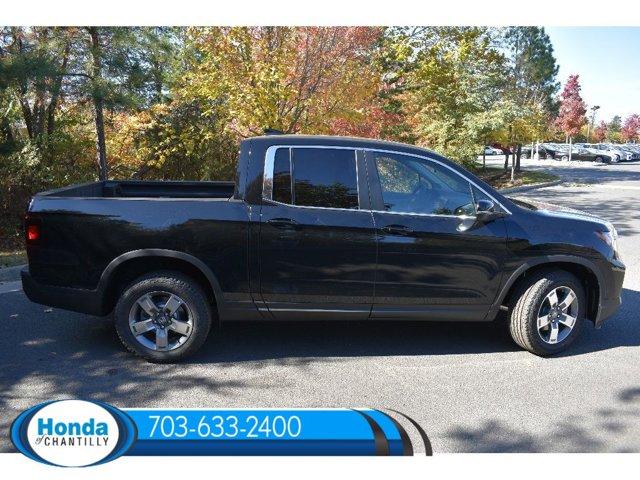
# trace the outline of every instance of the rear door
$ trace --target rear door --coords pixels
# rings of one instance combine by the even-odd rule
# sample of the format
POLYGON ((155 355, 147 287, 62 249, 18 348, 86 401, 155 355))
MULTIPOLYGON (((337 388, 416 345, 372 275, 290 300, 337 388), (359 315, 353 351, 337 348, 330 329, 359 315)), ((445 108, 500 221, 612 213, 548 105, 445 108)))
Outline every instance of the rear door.
MULTIPOLYGON (((379 239, 375 299, 371 317, 384 318, 452 319, 482 320, 497 294, 501 281, 501 273, 507 253, 505 224, 502 218, 485 224, 477 224, 475 216, 475 205, 479 199, 490 199, 488 195, 442 163, 419 157, 396 153, 366 151, 372 206, 379 239)), ((496 202, 495 209, 502 208, 496 202)))
POLYGON ((350 148, 326 147, 269 147, 266 158, 260 225, 260 290, 263 301, 273 316, 279 320, 299 317, 328 319, 339 318, 365 319, 369 317, 373 300, 376 259, 376 236, 372 215, 369 209, 368 190, 362 153, 350 148))

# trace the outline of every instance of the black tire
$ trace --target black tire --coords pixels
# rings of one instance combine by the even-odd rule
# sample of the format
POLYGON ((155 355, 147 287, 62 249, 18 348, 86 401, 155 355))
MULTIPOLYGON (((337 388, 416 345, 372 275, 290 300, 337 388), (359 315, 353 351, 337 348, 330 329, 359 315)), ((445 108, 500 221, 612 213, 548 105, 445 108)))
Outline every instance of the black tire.
POLYGON ((603 163, 604 162, 604 158, 601 156, 596 156, 595 158, 595 162, 599 163, 603 163))
POLYGON ((579 334, 584 322, 584 315, 586 304, 584 289, 576 277, 570 273, 560 270, 548 270, 539 273, 521 283, 514 294, 509 317, 509 326, 512 337, 516 344, 534 354, 541 356, 550 356, 566 349, 575 339, 579 334), (559 287, 568 287, 575 291, 578 311, 576 322, 566 338, 558 343, 552 344, 545 342, 539 333, 537 321, 539 311, 549 293, 559 287))
POLYGON ((560 159, 563 161, 569 161, 569 156, 567 155, 562 155, 560 159))
POLYGON ((197 351, 202 345, 208 336, 211 326, 211 306, 201 287, 192 279, 177 272, 163 271, 148 274, 136 279, 123 290, 114 310, 114 317, 116 330, 120 339, 128 350, 152 363, 171 363, 181 360, 197 351), (185 341, 174 349, 161 351, 148 348, 137 340, 130 328, 129 321, 129 315, 132 308, 139 298, 153 292, 166 292, 170 294, 177 295, 188 309, 192 323, 189 335, 185 341))

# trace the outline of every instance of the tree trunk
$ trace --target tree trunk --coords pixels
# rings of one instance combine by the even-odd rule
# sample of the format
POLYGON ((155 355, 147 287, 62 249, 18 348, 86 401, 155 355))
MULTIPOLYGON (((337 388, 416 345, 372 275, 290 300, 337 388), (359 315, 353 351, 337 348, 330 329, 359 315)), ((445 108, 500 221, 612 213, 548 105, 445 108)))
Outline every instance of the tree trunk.
POLYGON ((91 40, 92 64, 92 75, 94 84, 92 93, 94 105, 96 133, 96 156, 99 172, 99 177, 100 181, 105 181, 108 177, 108 171, 104 125, 104 99, 101 85, 96 85, 96 82, 100 82, 102 70, 102 55, 98 27, 87 27, 91 40))
POLYGON ((537 157, 534 157, 534 141, 532 140, 531 146, 530 157, 532 161, 534 158, 537 159, 537 157))
POLYGON ((483 147, 483 153, 482 157, 483 163, 483 170, 487 169, 486 168, 486 147, 485 149, 486 143, 486 138, 483 147))
POLYGON ((569 161, 572 161, 572 137, 569 137, 569 161))
POLYGON ((63 53, 63 57, 60 71, 55 80, 54 86, 51 99, 47 109, 47 134, 51 135, 55 129, 55 115, 59 100, 61 91, 63 77, 66 72, 70 50, 70 41, 67 41, 63 53))
POLYGON ((521 170, 521 149, 522 145, 519 143, 517 146, 515 161, 515 171, 520 172, 521 170))
POLYGON ((512 146, 512 157, 511 166, 510 179, 512 183, 513 183, 515 176, 515 167, 516 153, 515 148, 516 147, 512 146))
POLYGON ((34 139, 35 134, 34 132, 33 121, 31 111, 31 109, 24 93, 21 91, 20 99, 20 103, 21 109, 25 123, 29 139, 34 139))

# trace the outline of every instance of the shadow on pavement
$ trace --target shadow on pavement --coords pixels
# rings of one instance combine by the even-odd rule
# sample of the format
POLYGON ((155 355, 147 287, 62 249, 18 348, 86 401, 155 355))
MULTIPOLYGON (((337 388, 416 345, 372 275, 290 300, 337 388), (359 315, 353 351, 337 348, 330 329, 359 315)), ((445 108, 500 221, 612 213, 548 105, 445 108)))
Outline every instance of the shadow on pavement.
MULTIPOLYGON (((456 444, 456 451, 476 453, 541 452, 557 453, 586 452, 637 452, 640 447, 639 439, 636 431, 637 419, 640 415, 640 388, 630 388, 618 392, 608 408, 597 410, 589 414, 582 414, 580 407, 573 409, 574 413, 569 409, 567 414, 556 426, 554 430, 544 435, 535 435, 523 430, 516 429, 496 420, 487 420, 475 427, 457 426, 449 429, 445 436, 456 444), (616 437, 629 436, 630 445, 622 448, 616 446, 609 440, 612 435, 616 437)), ((550 409, 555 405, 562 406, 562 402, 550 399, 550 409)))
MULTIPOLYGON (((0 326, 12 335, 0 336, 0 438, 0 451, 11 449, 5 433, 14 417, 25 407, 48 399, 61 398, 83 398, 100 400, 122 406, 159 404, 168 393, 200 391, 205 399, 211 394, 229 398, 229 404, 234 405, 233 393, 244 388, 261 389, 273 388, 278 380, 260 373, 262 368, 273 364, 303 369, 312 364, 341 362, 343 358, 363 356, 467 355, 519 351, 502 323, 355 322, 239 323, 227 324, 209 339, 200 352, 182 364, 168 365, 150 364, 126 352, 119 341, 109 320, 49 309, 26 301, 21 291, 0 296, 0 326), (225 373, 228 368, 243 365, 247 374, 225 373)), ((588 322, 581 336, 564 356, 571 356, 626 346, 640 345, 640 324, 633 313, 640 310, 640 292, 624 289, 622 310, 598 331, 588 322)), ((510 439, 503 448, 524 448, 529 441, 535 451, 535 439, 522 438, 514 445, 515 436, 503 432, 510 439)), ((637 403, 640 391, 626 393, 623 397, 637 403)), ((485 430, 500 431, 500 425, 487 424, 485 430)), ((473 431, 464 434, 472 437, 473 431)))

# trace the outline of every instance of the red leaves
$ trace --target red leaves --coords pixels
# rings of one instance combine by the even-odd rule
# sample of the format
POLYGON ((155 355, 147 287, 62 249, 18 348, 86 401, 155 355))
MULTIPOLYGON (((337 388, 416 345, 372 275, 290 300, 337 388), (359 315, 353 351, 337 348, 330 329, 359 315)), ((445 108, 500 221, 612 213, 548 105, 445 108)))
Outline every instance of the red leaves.
POLYGON ((579 82, 579 75, 570 75, 561 94, 561 104, 558 116, 556 120, 556 126, 564 133, 570 137, 574 136, 580 132, 580 128, 586 123, 586 105, 580 95, 581 88, 579 82))
POLYGON ((640 140, 640 115, 636 114, 633 114, 626 118, 626 119, 621 130, 621 136, 624 141, 629 142, 635 142, 640 140))
POLYGON ((601 121, 594 131, 594 138, 595 142, 600 143, 604 141, 607 137, 608 129, 608 127, 605 121, 601 121))
POLYGON ((401 121, 401 115, 390 113, 385 111, 379 106, 374 105, 368 108, 361 114, 361 118, 355 119, 350 119, 340 118, 333 120, 330 124, 330 133, 335 135, 352 136, 368 138, 382 138, 385 130, 401 121))

